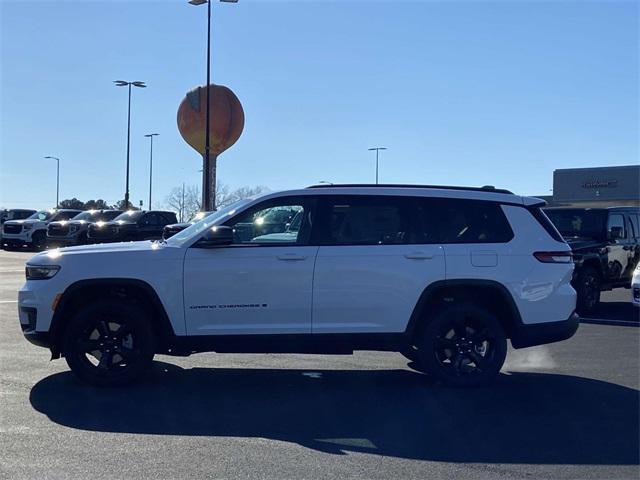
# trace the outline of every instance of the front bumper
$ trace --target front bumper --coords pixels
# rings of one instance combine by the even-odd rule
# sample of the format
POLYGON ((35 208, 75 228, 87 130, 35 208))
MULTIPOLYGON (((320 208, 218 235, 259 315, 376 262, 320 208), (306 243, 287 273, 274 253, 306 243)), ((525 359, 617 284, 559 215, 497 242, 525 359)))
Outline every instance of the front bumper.
POLYGON ((577 331, 579 324, 579 317, 574 312, 567 320, 534 324, 521 324, 515 327, 511 335, 511 342, 513 347, 517 349, 546 344, 565 340, 573 336, 577 331))
POLYGON ((49 332, 36 331, 38 310, 37 308, 29 306, 19 306, 19 316, 20 324, 24 337, 31 343, 39 347, 50 348, 50 336, 49 332))
POLYGON ((11 236, 3 235, 1 241, 2 245, 6 245, 12 247, 19 247, 31 245, 32 241, 30 237, 18 236, 11 236))

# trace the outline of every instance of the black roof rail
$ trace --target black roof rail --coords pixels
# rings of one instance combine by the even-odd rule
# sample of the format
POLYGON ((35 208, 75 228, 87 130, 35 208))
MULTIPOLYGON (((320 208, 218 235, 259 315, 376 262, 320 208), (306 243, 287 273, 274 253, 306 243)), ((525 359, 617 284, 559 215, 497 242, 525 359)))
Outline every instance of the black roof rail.
POLYGON ((365 187, 369 187, 373 188, 377 187, 392 188, 420 188, 441 189, 467 191, 476 191, 496 193, 507 194, 513 195, 513 192, 505 189, 501 189, 488 185, 480 187, 451 186, 447 185, 433 185, 411 184, 319 184, 317 185, 312 185, 306 188, 312 189, 329 188, 342 188, 365 187))

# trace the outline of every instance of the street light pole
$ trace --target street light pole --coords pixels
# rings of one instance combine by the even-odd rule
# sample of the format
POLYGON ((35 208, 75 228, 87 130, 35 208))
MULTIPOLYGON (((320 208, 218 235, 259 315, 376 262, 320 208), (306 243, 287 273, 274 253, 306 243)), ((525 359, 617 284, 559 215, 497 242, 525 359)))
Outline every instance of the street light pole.
MULTIPOLYGON (((189 3, 196 6, 207 3, 207 41, 206 82, 205 141, 205 152, 203 160, 203 177, 202 200, 202 207, 204 211, 216 211, 215 198, 215 178, 212 178, 212 171, 215 172, 216 168, 215 164, 216 159, 211 160, 210 151, 210 95, 211 73, 210 69, 211 45, 211 0, 189 0, 189 3), (213 169, 211 167, 212 160, 214 162, 213 169)), ((237 3, 238 0, 219 0, 225 3, 237 3)))
POLYGON ((149 194, 148 209, 150 210, 152 209, 151 205, 152 195, 152 182, 153 160, 153 137, 160 135, 157 133, 150 133, 143 136, 150 138, 150 160, 149 183, 149 194))
POLYGON ((129 181, 130 159, 130 129, 131 107, 131 87, 133 86, 141 88, 146 88, 146 84, 141 81, 135 81, 131 82, 120 80, 113 81, 116 86, 128 86, 128 105, 127 128, 127 143, 126 166, 126 183, 124 203, 125 203, 124 209, 129 209, 129 181))
POLYGON ((379 151, 381 150, 385 150, 388 148, 384 147, 374 147, 367 150, 372 151, 376 150, 376 173, 375 177, 376 179, 375 183, 378 184, 378 180, 379 176, 378 177, 379 165, 379 151))
POLYGON ((60 163, 60 159, 56 157, 50 156, 46 156, 43 158, 49 159, 53 159, 57 161, 57 172, 56 193, 56 208, 58 208, 59 204, 59 183, 60 163))

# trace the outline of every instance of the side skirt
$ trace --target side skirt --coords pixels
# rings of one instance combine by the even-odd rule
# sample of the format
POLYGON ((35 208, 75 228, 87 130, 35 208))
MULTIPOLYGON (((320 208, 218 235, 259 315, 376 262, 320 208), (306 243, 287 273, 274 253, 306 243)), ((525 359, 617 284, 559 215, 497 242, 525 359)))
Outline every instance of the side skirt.
POLYGON ((169 349, 161 353, 178 356, 183 356, 201 352, 234 353, 278 353, 323 354, 351 354, 356 350, 393 351, 401 351, 408 347, 409 343, 407 334, 401 333, 391 333, 359 334, 288 334, 266 335, 223 335, 201 336, 174 336, 169 349))

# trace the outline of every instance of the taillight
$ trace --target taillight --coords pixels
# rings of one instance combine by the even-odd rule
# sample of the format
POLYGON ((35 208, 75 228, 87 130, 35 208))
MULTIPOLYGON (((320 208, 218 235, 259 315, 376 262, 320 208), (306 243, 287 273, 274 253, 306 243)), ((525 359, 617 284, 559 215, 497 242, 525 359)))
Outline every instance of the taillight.
POLYGON ((570 251, 554 252, 550 252, 534 252, 534 257, 539 261, 543 263, 571 263, 573 259, 572 253, 570 251))

